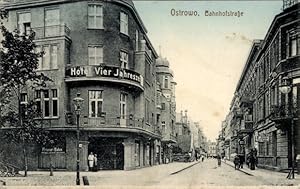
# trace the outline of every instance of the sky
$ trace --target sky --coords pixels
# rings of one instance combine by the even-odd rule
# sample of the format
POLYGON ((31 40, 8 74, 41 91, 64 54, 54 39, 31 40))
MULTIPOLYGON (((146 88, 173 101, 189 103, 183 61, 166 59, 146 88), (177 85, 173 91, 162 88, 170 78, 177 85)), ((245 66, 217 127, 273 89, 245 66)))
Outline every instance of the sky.
POLYGON ((176 90, 176 99, 177 113, 181 110, 188 110, 188 115, 195 121, 199 121, 208 139, 212 140, 216 139, 221 128, 221 124, 227 115, 234 92, 254 39, 264 39, 274 17, 282 11, 282 0, 272 1, 267 1, 134 1, 135 6, 148 31, 148 36, 157 52, 169 60, 171 69, 174 71, 174 78, 177 83, 176 90), (238 11, 243 12, 243 16, 237 17, 215 16, 205 16, 205 10, 210 11, 238 11), (172 8, 176 11, 197 11, 197 16, 171 16, 172 8))

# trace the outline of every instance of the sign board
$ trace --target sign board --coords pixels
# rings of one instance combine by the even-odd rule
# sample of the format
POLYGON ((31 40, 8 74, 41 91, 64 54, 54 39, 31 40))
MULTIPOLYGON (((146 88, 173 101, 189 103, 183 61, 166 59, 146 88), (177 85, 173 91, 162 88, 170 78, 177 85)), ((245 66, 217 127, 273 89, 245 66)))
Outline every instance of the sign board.
POLYGON ((115 78, 129 80, 138 83, 142 86, 143 86, 143 77, 138 73, 134 71, 127 69, 121 69, 120 67, 116 67, 100 65, 98 66, 82 66, 70 67, 66 69, 66 76, 69 77, 96 77, 115 78))

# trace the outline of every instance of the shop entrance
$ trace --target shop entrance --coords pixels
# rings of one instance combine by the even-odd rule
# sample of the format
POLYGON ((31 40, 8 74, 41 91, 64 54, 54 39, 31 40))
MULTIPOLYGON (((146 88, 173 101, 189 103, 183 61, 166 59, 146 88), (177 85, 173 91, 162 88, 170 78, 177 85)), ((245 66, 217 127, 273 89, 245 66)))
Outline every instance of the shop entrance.
POLYGON ((98 158, 97 165, 98 163, 97 168, 99 170, 123 170, 124 168, 124 147, 122 143, 124 139, 118 138, 110 138, 98 137, 94 137, 89 139, 88 153, 93 152, 93 154, 97 154, 97 160, 98 158))

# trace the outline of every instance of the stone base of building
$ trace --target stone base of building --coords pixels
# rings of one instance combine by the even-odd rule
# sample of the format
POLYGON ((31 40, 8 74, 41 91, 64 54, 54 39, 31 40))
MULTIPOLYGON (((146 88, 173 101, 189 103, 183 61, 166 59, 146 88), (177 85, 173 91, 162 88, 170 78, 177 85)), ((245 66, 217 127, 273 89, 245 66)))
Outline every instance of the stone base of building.
MULTIPOLYGON (((147 137, 132 133, 112 132, 97 132, 91 131, 87 132, 81 131, 80 135, 79 148, 80 171, 89 171, 87 156, 92 152, 97 155, 97 170, 129 170, 156 165, 161 163, 161 152, 160 141, 156 139, 150 139, 147 137)), ((76 141, 76 132, 70 131, 66 132, 59 132, 66 137, 62 143, 53 148, 47 148, 34 144, 28 145, 26 146, 27 154, 28 170, 49 170, 51 163, 55 170, 60 170, 75 171, 76 169, 77 150, 76 141)), ((2 142, 0 149, 0 161, 12 164, 18 167, 22 170, 24 166, 24 157, 22 147, 22 145, 8 142, 2 142)))

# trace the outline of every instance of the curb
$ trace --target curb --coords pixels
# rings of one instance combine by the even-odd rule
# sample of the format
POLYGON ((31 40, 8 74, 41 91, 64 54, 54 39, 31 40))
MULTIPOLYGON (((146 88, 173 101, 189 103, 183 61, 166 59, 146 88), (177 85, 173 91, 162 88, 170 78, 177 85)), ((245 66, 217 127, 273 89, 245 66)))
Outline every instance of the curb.
MULTIPOLYGON (((246 174, 250 176, 255 176, 253 175, 252 174, 245 171, 241 169, 236 169, 239 171, 244 173, 245 174, 246 174)), ((223 161, 223 163, 224 163, 234 168, 236 168, 234 166, 230 164, 223 161)))
POLYGON ((197 162, 188 166, 184 168, 174 172, 169 175, 173 175, 183 171, 189 168, 190 168, 195 165, 201 162, 202 161, 197 161, 197 162))

